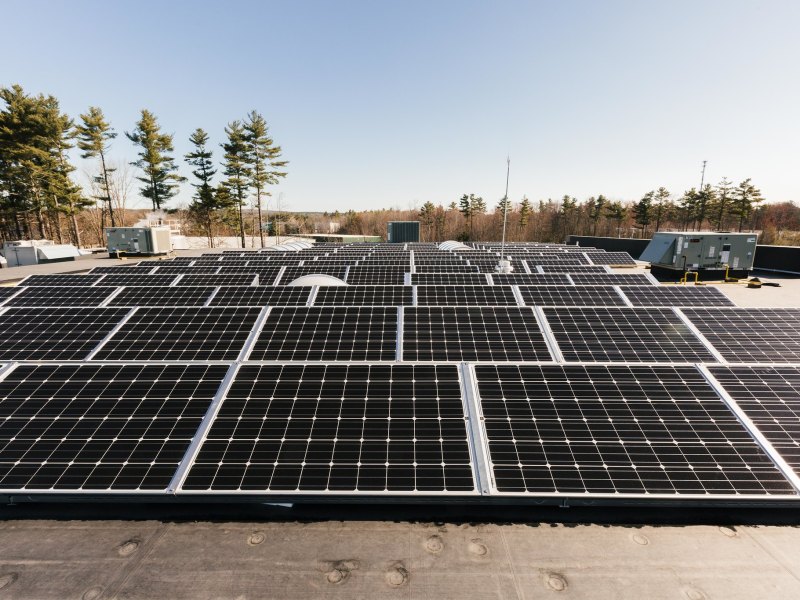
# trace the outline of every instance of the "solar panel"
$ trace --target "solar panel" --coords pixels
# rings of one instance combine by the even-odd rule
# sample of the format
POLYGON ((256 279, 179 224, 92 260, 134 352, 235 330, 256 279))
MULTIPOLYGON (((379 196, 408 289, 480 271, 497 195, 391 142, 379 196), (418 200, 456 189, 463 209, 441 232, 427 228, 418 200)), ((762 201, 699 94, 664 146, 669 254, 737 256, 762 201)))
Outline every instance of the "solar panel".
MULTIPOLYGON (((177 286, 244 286, 252 285, 256 278, 256 274, 219 274, 215 275, 184 275, 174 284, 177 286)), ((271 284, 273 277, 266 280, 267 284, 271 284)), ((266 282, 259 277, 259 282, 263 284, 266 282)))
POLYGON ((517 300, 512 288, 508 286, 438 286, 431 285, 417 287, 417 306, 447 306, 460 305, 483 306, 518 305, 517 300))
POLYGON ((58 275, 31 275, 17 285, 22 286, 91 286, 100 279, 103 275, 91 275, 83 274, 79 275, 69 274, 60 274, 58 275))
POLYGON ((346 266, 334 265, 328 266, 324 265, 300 266, 286 267, 278 284, 285 285, 290 283, 294 280, 305 275, 320 274, 332 276, 343 280, 345 276, 346 266))
POLYGON ((748 366, 720 367, 709 367, 710 372, 780 455, 796 473, 800 476, 800 370, 796 367, 752 367, 748 366))
POLYGON ((648 278, 647 275, 638 273, 612 273, 604 274, 582 273, 578 273, 570 275, 575 285, 655 285, 653 281, 648 278))
POLYGON ((572 362, 586 361, 591 362, 673 362, 677 363, 716 362, 714 357, 693 334, 689 328, 672 310, 663 308, 599 308, 569 307, 569 308, 543 308, 551 330, 565 360, 572 362))
POLYGON ((415 273, 411 274, 411 284, 416 285, 467 285, 476 286, 487 285, 487 279, 485 275, 480 273, 446 273, 439 272, 435 273, 415 273))
POLYGON ((227 370, 226 366, 200 365, 53 365, 19 365, 0 382, 0 490, 73 491, 109 490, 166 490, 227 370))
POLYGON ((371 361, 396 360, 397 309, 384 307, 316 307, 280 307, 272 308, 249 357, 250 360, 297 361, 371 361))
MULTIPOLYGON (((539 265, 540 269, 545 273, 586 273, 604 274, 608 273, 607 267, 600 265, 582 265, 560 264, 543 264, 539 265)), ((531 271, 533 271, 535 267, 531 266, 531 271)))
POLYGON ((326 286, 319 288, 313 302, 314 306, 323 305, 352 306, 400 306, 413 304, 413 289, 409 286, 326 286))
POLYGON ((569 285, 570 282, 567 276, 563 274, 551 274, 527 273, 522 272, 509 274, 499 273, 492 274, 492 279, 496 285, 569 285))
POLYGON ((113 293, 117 291, 117 287, 89 287, 85 286, 65 287, 56 286, 52 287, 33 286, 24 288, 21 293, 7 302, 5 306, 24 306, 29 307, 44 306, 96 306, 100 304, 113 293))
POLYGON ((621 288, 626 297, 636 306, 734 306, 734 303, 717 288, 708 286, 700 287, 692 287, 663 285, 657 286, 645 285, 643 286, 625 286, 621 288))
POLYGON ((591 251, 586 253, 593 264, 620 265, 636 265, 635 260, 626 252, 603 252, 591 251))
POLYGON ((9 298, 20 291, 20 287, 0 287, 0 306, 9 298))
POLYGON ((716 309, 696 308, 685 308, 681 310, 712 345, 729 362, 773 362, 777 363, 800 362, 800 309, 784 308, 763 309, 751 308, 720 308, 716 309))
MULTIPOLYGON (((109 274, 139 276, 147 275, 150 269, 141 269, 133 268, 133 266, 113 266, 109 267, 95 267, 88 272, 93 275, 100 274, 109 274)), ((157 266, 151 263, 150 262, 150 268, 157 266)))
POLYGON ((415 273, 480 273, 481 269, 475 265, 469 265, 464 262, 460 262, 458 263, 419 264, 414 267, 415 273))
POLYGON ((548 361, 552 359, 534 313, 531 308, 507 307, 405 307, 404 312, 403 343, 403 361, 548 361))
POLYGON ((475 488, 457 368, 444 365, 244 365, 240 369, 219 410, 182 487, 183 491, 239 491, 267 493, 327 492, 335 494, 430 493, 474 494, 475 488))
POLYGON ((79 360, 85 358, 128 312, 126 308, 72 308, 10 308, 0 316, 0 360, 79 360))
POLYGON ((406 272, 410 272, 410 267, 371 267, 351 266, 348 271, 345 281, 349 284, 354 285, 381 285, 385 286, 394 285, 403 285, 405 281, 405 276, 406 272))
POLYGON ((215 266, 208 267, 182 266, 159 266, 155 272, 155 274, 167 274, 176 275, 180 274, 201 275, 215 274, 219 267, 215 266))
POLYGON ((210 303, 211 306, 271 306, 294 305, 305 305, 309 299, 310 289, 306 287, 294 287, 280 286, 276 287, 258 286, 228 286, 221 287, 210 303))
POLYGON ((151 275, 146 273, 139 275, 105 275, 103 279, 99 281, 96 285, 101 286, 144 286, 151 287, 158 286, 163 287, 170 286, 176 279, 176 275, 151 275))
POLYGON ((475 369, 495 486, 499 492, 538 494, 576 494, 757 495, 776 494, 795 495, 792 486, 696 369, 689 367, 517 365, 498 366, 478 365, 475 369))
POLYGON ((526 305, 533 306, 626 306, 624 301, 612 286, 582 286, 562 285, 560 286, 520 286, 519 291, 526 305))
POLYGON ((214 287, 126 287, 109 302, 109 306, 127 306, 131 307, 144 306, 203 306, 214 291, 214 287))
POLYGON ((248 308, 210 307, 206 308, 140 308, 131 317, 99 350, 93 358, 97 360, 118 360, 123 361, 146 360, 182 361, 193 360, 236 360, 258 317, 260 308, 248 308))

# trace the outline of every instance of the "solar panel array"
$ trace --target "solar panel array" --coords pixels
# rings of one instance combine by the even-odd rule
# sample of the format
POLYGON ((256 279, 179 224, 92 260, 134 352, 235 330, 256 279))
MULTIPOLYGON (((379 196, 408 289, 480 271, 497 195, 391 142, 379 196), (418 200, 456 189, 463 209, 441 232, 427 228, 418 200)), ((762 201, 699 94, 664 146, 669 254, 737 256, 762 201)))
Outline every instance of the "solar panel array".
POLYGON ((293 502, 319 497, 469 497, 605 504, 620 501, 800 501, 800 309, 747 309, 735 307, 716 287, 663 286, 642 271, 614 267, 636 265, 628 255, 558 244, 455 244, 321 244, 301 250, 232 251, 92 270, 88 275, 32 275, 13 288, 0 288, 0 493, 63 497, 124 495, 286 498, 293 502), (319 278, 292 283, 309 274, 341 279, 340 285, 320 285, 319 278), (512 259, 513 273, 495 272, 501 255, 512 259))

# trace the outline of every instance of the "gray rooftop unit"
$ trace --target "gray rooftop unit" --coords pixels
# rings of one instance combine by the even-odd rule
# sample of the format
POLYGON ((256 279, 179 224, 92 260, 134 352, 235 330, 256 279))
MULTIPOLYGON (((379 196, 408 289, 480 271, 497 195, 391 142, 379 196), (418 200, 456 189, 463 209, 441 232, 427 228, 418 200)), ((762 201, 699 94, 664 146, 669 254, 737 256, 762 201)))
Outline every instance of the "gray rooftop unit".
POLYGON ((751 233, 706 232, 659 232, 654 235, 650 243, 639 258, 650 263, 652 268, 664 271, 682 272, 691 271, 724 271, 728 269, 733 272, 747 272, 752 270, 758 234, 751 233))
POLYGON ((156 227, 127 227, 105 228, 109 256, 124 255, 153 255, 168 254, 171 250, 171 233, 169 227, 165 226, 156 227))

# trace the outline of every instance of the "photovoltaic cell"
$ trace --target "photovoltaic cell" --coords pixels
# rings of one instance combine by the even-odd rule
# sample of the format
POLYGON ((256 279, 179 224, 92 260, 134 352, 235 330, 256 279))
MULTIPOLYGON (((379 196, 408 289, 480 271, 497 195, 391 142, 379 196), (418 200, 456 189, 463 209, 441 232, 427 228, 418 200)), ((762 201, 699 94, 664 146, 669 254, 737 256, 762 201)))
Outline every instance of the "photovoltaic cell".
POLYGON ((492 306, 509 305, 516 306, 518 303, 511 286, 441 286, 428 285, 417 288, 417 305, 422 306, 451 306, 458 305, 481 306, 492 306))
MULTIPOLYGON (((257 275, 253 274, 227 274, 205 275, 184 275, 174 284, 181 287, 186 286, 244 286, 253 285, 257 275)), ((268 278, 267 281, 270 285, 274 278, 268 278)), ((259 276, 259 282, 264 283, 259 276)))
POLYGON ((748 308, 719 308, 715 309, 695 308, 682 308, 683 312, 721 355, 730 362, 772 362, 777 363, 800 362, 800 309, 792 308, 774 308, 770 309, 748 308))
POLYGON ((578 273, 569 275, 576 285, 655 285, 645 274, 637 273, 609 273, 605 274, 599 273, 578 273))
POLYGON ((114 287, 90 287, 84 286, 62 287, 53 287, 33 286, 24 288, 21 293, 7 302, 6 306, 42 307, 75 306, 97 306, 118 289, 114 287))
MULTIPOLYGON (((538 266, 546 273, 580 273, 603 274, 609 273, 606 267, 601 265, 582 265, 578 264, 574 265, 570 264, 543 264, 538 266)), ((531 270, 534 271, 534 266, 531 266, 531 270)))
POLYGON ((314 305, 357 306, 396 306, 411 305, 413 301, 413 292, 410 286, 332 286, 320 287, 314 300, 314 305))
POLYGON ((371 361, 396 360, 397 309, 392 307, 333 307, 315 306, 311 307, 278 307, 272 308, 250 355, 249 360, 300 361, 371 361))
POLYGON ((717 288, 709 286, 701 287, 694 287, 659 285, 661 286, 646 285, 642 286, 623 286, 622 290, 631 303, 637 306, 689 306, 693 307, 704 306, 734 306, 734 303, 717 288))
POLYGON ((551 330, 565 360, 577 362, 585 361, 590 362, 674 362, 679 363, 716 362, 714 357, 672 310, 661 308, 587 308, 582 307, 554 308, 543 308, 551 330))
POLYGON ((0 490, 56 490, 60 491, 127 490, 159 491, 167 488, 227 370, 225 366, 193 365, 54 365, 19 365, 0 384, 0 490))
POLYGON ((531 308, 507 307, 405 307, 404 312, 403 343, 403 361, 548 361, 552 359, 534 313, 531 308))
POLYGON ((300 286, 296 287, 278 286, 274 287, 262 286, 222 286, 209 304, 213 306, 270 306, 305 305, 309 298, 310 288, 300 286))
POLYGON ((176 279, 176 275, 155 275, 144 274, 140 275, 107 275, 95 285, 100 286, 129 286, 166 287, 171 285, 176 279))
POLYGON ((205 308, 140 308, 105 344, 93 358, 97 360, 116 360, 123 361, 146 360, 182 361, 199 360, 236 360, 260 312, 259 308, 209 307, 205 308))
POLYGON ((351 266, 347 274, 346 283, 353 285, 379 285, 383 286, 400 285, 404 284, 406 272, 410 272, 410 266, 402 267, 361 267, 351 266))
POLYGON ((467 494, 475 492, 458 375, 456 366, 436 365, 246 365, 241 367, 181 488, 186 491, 242 491, 271 493, 322 492, 349 494, 453 492, 467 494))
POLYGON ((493 273, 491 276, 496 285, 570 285, 568 277, 563 274, 546 273, 548 274, 516 272, 507 274, 503 273, 493 273))
POLYGON ((20 288, 16 287, 0 287, 0 304, 3 304, 9 298, 20 291, 20 288))
POLYGON ((453 273, 439 272, 433 273, 428 272, 424 273, 415 273, 411 274, 411 283, 415 285, 469 285, 476 286, 487 285, 487 279, 485 275, 481 273, 453 273))
POLYGON ((520 286, 519 289, 526 305, 533 306, 625 306, 624 299, 610 286, 580 286, 564 285, 562 286, 520 286))
POLYGON ((71 308, 10 308, 0 316, 0 360, 83 360, 130 310, 125 308, 71 308))
POLYGON ((126 287, 109 302, 109 306, 126 306, 130 307, 145 306, 177 306, 196 307, 203 306, 215 288, 211 287, 126 287))
POLYGON ((759 495, 776 494, 795 495, 791 485, 694 367, 514 365, 477 365, 475 369, 495 485, 500 492, 539 494, 574 494, 759 495))
POLYGON ((796 367, 760 367, 750 366, 718 367, 709 367, 709 370, 785 461, 800 475, 800 370, 796 367))
POLYGON ((91 286, 100 279, 102 275, 95 275, 83 274, 79 275, 69 274, 59 274, 57 275, 33 275, 20 282, 18 286, 91 286))

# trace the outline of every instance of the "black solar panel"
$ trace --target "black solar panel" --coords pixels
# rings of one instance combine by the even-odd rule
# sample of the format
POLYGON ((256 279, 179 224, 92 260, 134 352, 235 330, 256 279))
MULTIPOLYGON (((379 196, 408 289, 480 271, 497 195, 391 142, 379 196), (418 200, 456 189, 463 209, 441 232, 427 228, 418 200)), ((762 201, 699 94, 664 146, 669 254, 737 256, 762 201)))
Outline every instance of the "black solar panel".
POLYGON ((179 306, 194 307, 203 306, 214 291, 214 287, 126 287, 109 302, 109 306, 127 306, 131 307, 142 306, 179 306))
POLYGON ((698 287, 673 286, 663 285, 657 286, 649 285, 642 286, 623 286, 622 290, 626 297, 636 306, 734 306, 733 302, 718 289, 710 286, 698 287))
POLYGON ((6 306, 44 307, 49 306, 98 306, 113 293, 117 291, 117 287, 88 287, 84 286, 66 287, 52 287, 35 286, 24 288, 21 293, 7 302, 6 306))
POLYGON ((422 306, 452 306, 456 305, 485 306, 514 305, 518 304, 512 288, 508 286, 437 286, 429 285, 417 287, 417 305, 422 306))
MULTIPOLYGON (((458 263, 421 264, 415 264, 414 271, 419 274, 426 273, 480 273, 483 271, 476 265, 469 265, 465 262, 460 262, 458 263)), ((484 285, 485 283, 485 276, 484 278, 484 285)))
POLYGON ((636 264, 635 260, 626 252, 603 252, 591 251, 586 253, 593 264, 622 265, 630 265, 632 266, 636 264))
MULTIPOLYGON (((256 278, 256 274, 219 274, 215 275, 184 275, 174 284, 177 286, 244 286, 252 285, 256 278)), ((267 284, 271 284, 272 279, 266 279, 267 284)), ((259 276, 259 282, 266 283, 259 276)))
POLYGON ((448 492, 474 493, 475 486, 456 366, 368 365, 242 365, 181 488, 187 491, 314 492, 349 493, 420 492, 425 493, 448 492))
POLYGON ((565 361, 587 361, 674 362, 678 363, 695 362, 716 362, 714 357, 672 310, 661 308, 593 308, 572 307, 568 308, 544 308, 545 315, 565 361))
POLYGON ((409 286, 327 286, 320 287, 314 300, 314 305, 361 306, 396 306, 411 305, 413 301, 413 289, 409 286))
POLYGON ((169 274, 176 275, 180 274, 201 275, 215 274, 219 267, 217 266, 205 266, 207 267, 199 266, 187 266, 159 266, 157 270, 155 270, 155 274, 169 274))
POLYGON ((721 355, 730 362, 773 362, 777 363, 800 362, 800 309, 783 309, 731 308, 701 309, 683 308, 683 312, 721 355))
POLYGON ((167 488, 227 370, 225 366, 193 365, 146 365, 71 365, 20 365, 0 383, 0 490, 163 490, 167 488))
POLYGON ((309 299, 310 289, 306 287, 279 286, 275 287, 261 286, 228 286, 221 287, 210 303, 211 306, 279 306, 290 305, 294 306, 305 305, 309 299))
POLYGON ((410 361, 548 361, 552 359, 532 309, 515 307, 432 307, 420 308, 406 307, 404 311, 403 344, 403 360, 410 361))
POLYGON ((500 492, 522 493, 665 494, 731 495, 738 494, 794 494, 792 486, 695 368, 687 367, 514 365, 502 366, 475 366, 495 485, 500 492))
POLYGON ((645 274, 637 273, 612 273, 604 274, 582 273, 570 274, 570 276, 575 285, 655 285, 645 274))
MULTIPOLYGON (((538 266, 545 273, 583 273, 604 274, 608 273, 607 267, 600 265, 582 265, 560 264, 543 264, 538 266)), ((535 267, 531 265, 531 271, 534 271, 535 267)))
POLYGON ((250 360, 303 361, 369 361, 396 360, 397 309, 382 307, 317 307, 280 307, 272 308, 250 355, 250 360))
POLYGON ((348 271, 345 281, 351 285, 403 285, 405 281, 405 276, 406 272, 410 272, 410 267, 361 267, 351 266, 348 271))
POLYGON ((21 291, 21 288, 17 287, 0 287, 0 306, 9 299, 8 298, 21 291))
POLYGON ((149 270, 158 265, 149 264, 150 269, 135 268, 131 266, 96 267, 90 270, 90 274, 94 275, 99 274, 108 274, 137 276, 147 275, 149 270))
POLYGON ((69 274, 62 274, 58 275, 33 275, 26 278, 17 285, 22 286, 91 286, 100 279, 102 275, 95 275, 83 274, 79 275, 69 274))
POLYGON ((565 274, 556 274, 550 273, 546 274, 517 272, 506 274, 496 273, 492 274, 492 279, 496 285, 569 285, 570 281, 565 274))
POLYGON ((465 285, 478 286, 487 285, 487 280, 486 275, 479 273, 447 273, 438 272, 434 273, 417 273, 411 274, 411 284, 416 285, 465 285))
POLYGON ((581 286, 563 285, 561 286, 520 286, 519 290, 526 305, 533 306, 626 306, 624 301, 612 286, 581 286))
POLYGON ((712 374, 785 461, 800 475, 800 370, 796 367, 749 367, 745 366, 723 367, 709 367, 712 374))
POLYGON ((145 273, 141 275, 107 275, 95 285, 100 286, 146 286, 150 287, 157 286, 163 287, 170 286, 176 279, 176 275, 150 275, 145 273))
POLYGON ((260 312, 259 308, 240 308, 210 307, 206 308, 140 308, 105 344, 93 358, 97 360, 119 360, 123 361, 146 360, 235 360, 241 351, 260 312))
POLYGON ((0 360, 79 360, 85 358, 128 312, 126 308, 10 308, 0 316, 0 360))

